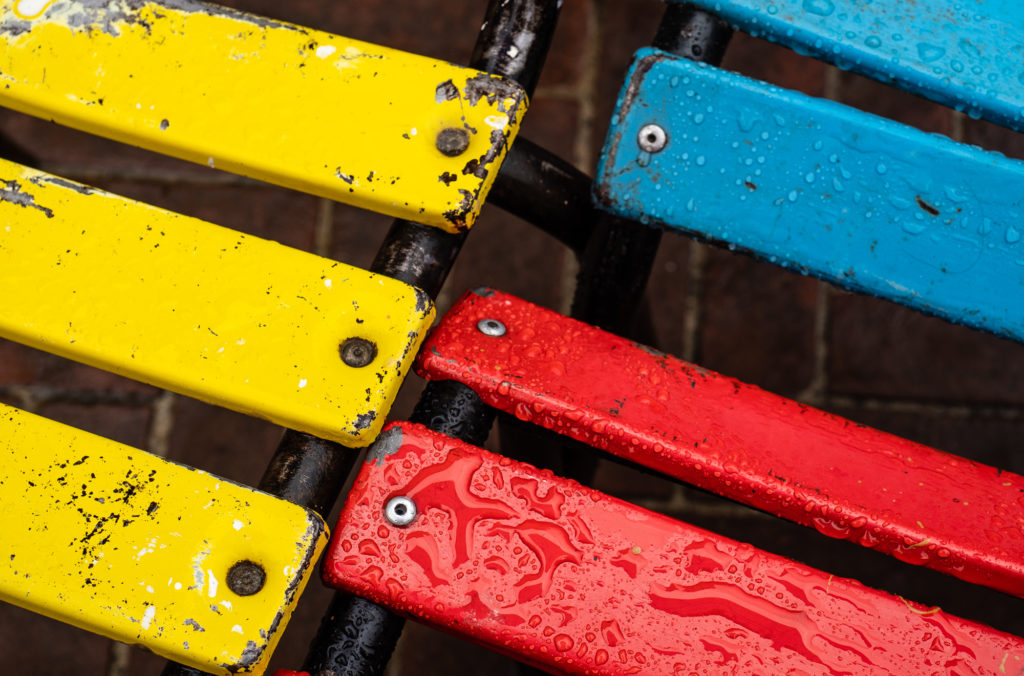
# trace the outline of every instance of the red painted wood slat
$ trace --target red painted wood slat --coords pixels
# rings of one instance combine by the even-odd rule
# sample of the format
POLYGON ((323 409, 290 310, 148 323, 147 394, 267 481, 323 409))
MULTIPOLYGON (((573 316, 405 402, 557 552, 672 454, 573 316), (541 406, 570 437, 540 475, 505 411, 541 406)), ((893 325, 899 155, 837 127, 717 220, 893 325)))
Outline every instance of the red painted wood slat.
POLYGON ((391 424, 371 450, 344 507, 323 567, 324 581, 556 673, 603 674, 777 673, 1018 674, 1024 667, 1024 640, 879 592, 648 511, 410 423, 391 424), (411 499, 417 510, 412 522, 400 528, 385 518, 385 505, 398 495, 411 499))
POLYGON ((417 372, 430 379, 455 379, 473 388, 488 404, 578 440, 746 504, 814 528, 832 537, 849 539, 901 559, 1024 597, 1024 477, 950 455, 800 404, 639 345, 500 292, 479 289, 466 295, 431 334, 421 354, 417 372), (486 319, 498 320, 506 330, 502 336, 487 335, 477 324, 486 319))

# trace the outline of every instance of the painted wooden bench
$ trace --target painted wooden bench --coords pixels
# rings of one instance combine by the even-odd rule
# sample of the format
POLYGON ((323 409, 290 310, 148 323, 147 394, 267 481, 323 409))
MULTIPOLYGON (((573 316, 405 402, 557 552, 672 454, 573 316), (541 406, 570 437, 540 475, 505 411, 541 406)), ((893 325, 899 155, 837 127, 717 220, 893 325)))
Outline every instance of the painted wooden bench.
POLYGON ((427 295, 403 283, 284 246, 122 198, 15 164, 0 162, 0 336, 351 446, 366 446, 376 437, 434 313, 427 295))
MULTIPOLYGON (((1017 340, 1024 340, 1024 249, 1021 220, 1024 210, 1024 163, 828 101, 811 97, 653 49, 638 52, 623 89, 604 149, 594 194, 599 204, 617 214, 721 244, 855 291, 876 295, 953 321, 1017 340)), ((1017 19, 1022 9, 1011 3, 875 2, 868 6, 844 0, 704 3, 738 26, 795 48, 1016 128, 1024 122, 1024 88, 1013 55, 1024 51, 1024 29, 1017 19)))
POLYGON ((1004 673, 1020 671, 1024 654, 1022 640, 866 587, 648 511, 410 423, 390 425, 375 443, 349 495, 327 553, 323 572, 327 582, 553 673, 578 674, 773 673, 1004 673))
POLYGON ((262 673, 328 538, 320 516, 291 503, 5 405, 0 405, 0 509, 3 514, 3 535, 0 539, 0 599, 127 643, 137 643, 165 657, 212 674, 262 673))
POLYGON ((817 410, 696 366, 497 291, 481 288, 466 295, 446 316, 426 342, 416 369, 428 379, 458 381, 472 388, 489 405, 602 450, 753 507, 913 563, 1024 597, 1024 501, 1024 477, 969 461, 817 410))
POLYGON ((526 108, 526 95, 516 83, 467 68, 193 0, 79 2, 44 0, 5 0, 0 3, 0 105, 145 148, 455 232, 472 226, 526 108))

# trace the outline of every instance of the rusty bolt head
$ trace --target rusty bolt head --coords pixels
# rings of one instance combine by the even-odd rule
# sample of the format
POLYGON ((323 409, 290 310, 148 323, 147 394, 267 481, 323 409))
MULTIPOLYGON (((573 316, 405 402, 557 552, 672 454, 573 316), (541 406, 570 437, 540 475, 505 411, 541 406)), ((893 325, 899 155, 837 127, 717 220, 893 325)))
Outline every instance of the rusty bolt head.
POLYGON ((417 509, 415 503, 409 498, 405 496, 395 496, 388 501, 385 507, 385 517, 388 522, 395 526, 401 527, 408 526, 415 518, 417 514, 417 509))
POLYGON ((263 587, 266 580, 266 573, 262 566, 249 560, 243 560, 233 565, 227 575, 226 581, 229 589, 239 596, 248 596, 258 593, 263 587))
POLYGON ((477 323, 477 327, 480 332, 491 337, 500 337, 505 335, 507 330, 504 324, 496 319, 486 318, 481 320, 477 323))
POLYGON ((443 154, 449 157, 457 157, 466 151, 469 145, 470 138, 468 133, 465 129, 453 127, 441 130, 438 134, 436 140, 436 148, 443 154))
POLYGON ((641 128, 638 134, 638 144, 642 150, 651 153, 656 153, 664 149, 667 144, 668 139, 665 130, 660 126, 656 124, 647 124, 641 128))
POLYGON ((360 368, 369 365, 375 358, 377 354, 377 349, 375 344, 368 340, 356 337, 352 337, 345 340, 341 345, 339 350, 342 361, 347 365, 354 368, 360 368))

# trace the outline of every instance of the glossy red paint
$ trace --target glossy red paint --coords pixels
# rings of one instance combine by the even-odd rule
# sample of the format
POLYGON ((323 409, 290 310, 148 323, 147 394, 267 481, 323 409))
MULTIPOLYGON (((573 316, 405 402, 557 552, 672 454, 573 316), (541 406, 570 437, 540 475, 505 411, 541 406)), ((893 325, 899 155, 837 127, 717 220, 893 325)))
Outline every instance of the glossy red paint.
POLYGON ((410 423, 392 424, 373 447, 344 507, 322 570, 326 582, 556 673, 592 674, 853 673, 930 674, 939 673, 984 674, 1019 673, 1024 666, 1024 641, 828 574, 648 511, 410 423), (384 518, 384 504, 397 495, 413 499, 418 514, 408 527, 393 526, 384 518))
POLYGON ((472 387, 490 406, 719 494, 816 529, 828 536, 849 540, 923 566, 1024 597, 1024 477, 982 465, 857 424, 736 381, 502 293, 485 289, 470 292, 452 309, 427 340, 416 370, 428 379, 453 379, 472 387), (507 328, 503 336, 486 336, 477 326, 481 319, 497 319, 507 328))
POLYGON ((278 669, 274 674, 274 676, 311 676, 307 671, 299 672, 290 670, 282 669, 278 669))

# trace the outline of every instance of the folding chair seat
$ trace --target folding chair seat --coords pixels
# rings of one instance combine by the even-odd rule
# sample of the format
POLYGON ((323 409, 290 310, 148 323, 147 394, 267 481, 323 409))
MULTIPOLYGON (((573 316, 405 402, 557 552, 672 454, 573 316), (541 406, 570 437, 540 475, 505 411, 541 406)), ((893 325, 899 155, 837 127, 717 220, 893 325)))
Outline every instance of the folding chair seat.
MULTIPOLYGON (((715 242, 854 290, 880 296, 947 319, 1018 340, 1024 339, 1020 216, 1024 213, 1024 163, 930 134, 843 105, 791 91, 652 49, 639 50, 618 101, 616 115, 603 151, 595 193, 599 205, 618 214, 715 242)), ((828 0, 697 2, 740 28, 969 112, 1018 129, 1024 124, 1024 88, 1013 55, 1024 50, 1019 5, 1007 2, 970 3, 828 0)))
MULTIPOLYGON (((426 294, 398 281, 122 198, 9 162, 0 163, 0 336, 355 447, 374 440, 434 314, 426 294)), ((5 407, 0 507, 5 515, 0 591, 2 599, 128 643, 138 642, 171 659, 212 673, 262 672, 325 538, 319 517, 295 505, 5 407), (267 579, 258 597, 237 599, 228 593, 234 564, 257 563, 267 579)))
POLYGON ((807 567, 614 499, 571 482, 412 424, 400 423, 389 426, 373 446, 345 505, 324 562, 325 581, 554 673, 605 674, 748 673, 1004 673, 1022 668, 1024 641, 807 567))
POLYGON ((1024 595, 1024 477, 962 459, 834 416, 701 368, 489 288, 467 293, 430 335, 416 367, 428 379, 458 381, 472 388, 487 404, 574 439, 745 504, 893 556, 1019 596, 1024 595))
POLYGON ((13 0, 0 5, 0 105, 138 146, 451 231, 466 230, 475 219, 526 108, 525 94, 516 83, 483 72, 201 2, 50 2, 13 0))
POLYGON ((0 511, 3 515, 3 535, 0 539, 0 599, 127 643, 140 643, 158 654, 209 673, 262 673, 327 540, 325 527, 319 515, 288 502, 120 444, 0 404, 0 511))
POLYGON ((22 166, 0 160, 0 336, 350 446, 366 446, 376 437, 434 313, 426 295, 404 283, 267 241, 122 198, 22 166))

